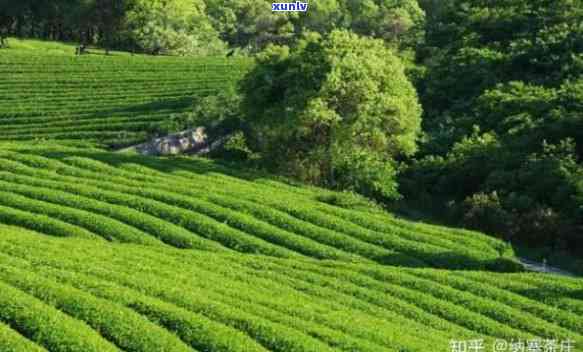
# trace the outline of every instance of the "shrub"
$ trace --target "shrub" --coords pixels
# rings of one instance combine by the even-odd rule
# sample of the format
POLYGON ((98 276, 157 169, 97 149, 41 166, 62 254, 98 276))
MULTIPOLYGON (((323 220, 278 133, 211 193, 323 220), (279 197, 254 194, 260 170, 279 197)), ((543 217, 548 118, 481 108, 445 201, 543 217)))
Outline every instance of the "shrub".
POLYGON ((218 157, 222 159, 234 161, 244 161, 258 158, 256 153, 255 153, 249 148, 245 134, 241 131, 237 131, 227 137, 225 142, 221 148, 217 150, 213 151, 211 155, 218 157))
POLYGON ((511 215, 502 206, 500 198, 495 191, 489 194, 479 193, 465 199, 461 206, 463 214, 462 221, 462 225, 472 228, 482 230, 490 234, 494 234, 508 238, 507 234, 507 230, 512 219, 511 215))

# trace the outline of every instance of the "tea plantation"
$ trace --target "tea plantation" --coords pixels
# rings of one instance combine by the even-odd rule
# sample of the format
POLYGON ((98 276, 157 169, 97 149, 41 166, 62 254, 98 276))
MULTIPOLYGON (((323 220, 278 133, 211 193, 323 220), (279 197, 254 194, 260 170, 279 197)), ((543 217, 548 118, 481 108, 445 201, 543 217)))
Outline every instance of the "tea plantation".
POLYGON ((522 273, 492 273, 515 268, 508 245, 478 233, 406 221, 362 204, 342 202, 344 195, 307 187, 299 187, 201 159, 157 159, 70 145, 5 143, 0 146, 0 268, 0 330, 4 336, 0 350, 99 351, 177 351, 188 350, 211 351, 448 351, 450 339, 481 339, 493 345, 496 339, 550 339, 583 342, 583 303, 581 280, 522 273))
POLYGON ((506 343, 506 351, 583 351, 583 282, 579 279, 523 272, 509 244, 477 232, 408 221, 381 210, 362 198, 294 183, 227 164, 188 157, 158 158, 109 151, 102 145, 142 140, 149 124, 186 109, 191 95, 218 90, 238 79, 249 62, 219 59, 150 58, 126 55, 73 57, 67 47, 44 44, 48 53, 27 49, 24 42, 0 54, 0 277, 0 351, 104 352, 109 351, 314 351, 452 351, 460 341, 469 344, 464 351, 490 351, 506 343))
POLYGON ((249 61, 241 59, 209 58, 198 59, 192 58, 134 56, 120 53, 109 56, 95 54, 77 57, 73 55, 75 49, 71 46, 30 41, 14 41, 13 48, 4 50, 0 55, 0 118, 2 125, 0 140, 28 140, 41 139, 90 141, 108 145, 128 145, 144 140, 147 129, 171 115, 185 112, 192 109, 192 96, 216 92, 239 79, 249 65, 249 61))
POLYGON ((1 226, 0 231, 0 350, 7 351, 369 351, 450 351, 450 339, 483 339, 484 345, 493 345, 497 339, 529 341, 551 344, 553 340, 583 344, 583 305, 580 281, 529 274, 509 274, 396 267, 305 258, 277 258, 255 255, 241 255, 225 250, 210 251, 178 250, 170 247, 112 243, 78 238, 56 238, 15 227, 1 226))

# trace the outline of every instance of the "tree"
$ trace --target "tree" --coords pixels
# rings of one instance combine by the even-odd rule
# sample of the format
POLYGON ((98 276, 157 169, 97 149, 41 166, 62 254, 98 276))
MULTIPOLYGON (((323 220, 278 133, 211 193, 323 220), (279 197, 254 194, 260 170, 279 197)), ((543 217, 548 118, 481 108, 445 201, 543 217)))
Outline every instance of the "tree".
POLYGON ((224 52, 225 46, 218 38, 218 34, 212 27, 205 13, 205 4, 200 0, 137 0, 135 5, 127 14, 127 25, 131 36, 143 50, 156 54, 163 52, 183 54, 208 54, 224 52))
POLYGON ((324 38, 316 34, 309 34, 291 51, 286 47, 271 46, 258 57, 259 64, 243 83, 244 100, 243 108, 255 131, 256 144, 279 169, 290 171, 304 180, 331 186, 355 186, 359 191, 373 195, 395 196, 393 159, 402 155, 410 155, 416 151, 416 139, 419 133, 421 109, 414 88, 405 75, 403 65, 395 53, 386 47, 383 41, 360 37, 350 32, 336 30, 324 38))
POLYGON ((428 136, 422 146, 421 160, 412 163, 401 180, 406 186, 406 196, 414 197, 422 189, 433 195, 461 206, 456 219, 484 230, 492 230, 492 219, 506 219, 492 214, 508 214, 511 221, 499 221, 496 230, 525 244, 575 248, 582 221, 581 186, 577 183, 583 173, 583 118, 580 113, 583 106, 583 2, 579 0, 511 0, 487 1, 461 0, 423 0, 422 4, 429 15, 425 41, 418 50, 418 59, 427 66, 426 74, 418 85, 425 112, 423 123, 428 136))
POLYGON ((318 32, 321 33, 328 33, 335 28, 346 28, 344 20, 342 20, 350 16, 345 16, 346 12, 346 8, 343 0, 321 0, 309 3, 309 12, 303 16, 298 16, 297 21, 296 19, 297 26, 305 30, 318 32))
POLYGON ((0 14, 0 48, 8 47, 7 46, 7 40, 9 32, 13 22, 13 18, 2 14, 0 14))
POLYGON ((290 19, 300 17, 295 13, 275 13, 271 11, 271 7, 272 1, 264 0, 248 1, 250 0, 207 0, 207 12, 214 27, 220 34, 222 39, 231 46, 245 48, 252 52, 256 52, 261 50, 269 44, 288 44, 293 40, 295 29, 290 19))
POLYGON ((96 22, 99 29, 100 39, 102 46, 106 48, 107 55, 114 44, 116 34, 120 32, 125 18, 126 12, 132 6, 130 0, 94 0, 94 10, 96 22))
POLYGON ((390 42, 395 42, 406 46, 413 47, 418 44, 422 37, 425 14, 419 6, 417 1, 405 0, 344 0, 346 4, 346 9, 345 13, 350 16, 350 28, 358 34, 380 38, 390 42))
MULTIPOLYGON (((513 81, 549 88, 557 88, 569 79, 579 77, 583 72, 583 2, 579 0, 506 0, 491 2, 458 0, 442 2, 439 13, 431 17, 427 29, 426 43, 421 50, 421 58, 428 66, 428 75, 421 93, 424 105, 428 107, 426 115, 427 127, 438 129, 448 125, 458 130, 450 144, 470 132, 475 122, 470 108, 481 95, 490 90, 513 81), (471 120, 459 125, 460 119, 471 120)), ((426 6, 430 6, 431 1, 425 0, 426 6)))
POLYGON ((7 47, 7 39, 10 34, 13 33, 13 28, 19 17, 23 15, 26 10, 28 4, 26 0, 15 2, 7 0, 0 0, 0 48, 7 47))
POLYGON ((424 14, 415 0, 317 0, 309 3, 309 11, 305 13, 275 13, 271 11, 272 1, 264 0, 253 1, 245 0, 207 0, 208 13, 215 29, 221 34, 221 38, 232 46, 248 48, 253 52, 263 50, 268 44, 291 45, 305 32, 313 31, 326 34, 337 28, 349 29, 359 34, 379 38, 406 48, 412 48, 416 40, 420 39, 423 32, 424 14))

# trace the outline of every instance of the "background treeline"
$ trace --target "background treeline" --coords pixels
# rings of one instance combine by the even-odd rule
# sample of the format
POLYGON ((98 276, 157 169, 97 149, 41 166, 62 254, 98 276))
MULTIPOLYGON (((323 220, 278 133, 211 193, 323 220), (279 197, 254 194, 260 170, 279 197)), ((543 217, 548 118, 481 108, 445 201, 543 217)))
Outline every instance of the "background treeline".
POLYGON ((0 35, 24 37, 95 44, 110 48, 142 51, 151 53, 208 54, 218 53, 227 48, 240 48, 247 52, 256 52, 271 43, 290 44, 305 30, 328 32, 334 28, 349 28, 360 34, 389 39, 396 39, 411 46, 420 37, 424 15, 415 0, 374 1, 346 0, 329 0, 310 3, 310 16, 302 16, 296 13, 272 13, 271 8, 272 1, 260 0, 42 0, 0 0, 0 35))
POLYGON ((508 0, 486 1, 449 0, 423 2, 427 15, 425 42, 417 46, 418 62, 425 71, 417 85, 424 110, 423 122, 425 135, 420 145, 420 152, 401 175, 401 190, 408 197, 443 208, 444 203, 449 205, 449 215, 458 223, 501 235, 514 242, 574 251, 583 254, 583 4, 581 0, 508 0))
POLYGON ((139 51, 154 54, 164 53, 183 54, 212 54, 224 48, 206 15, 204 3, 200 1, 166 0, 48 0, 44 1, 28 0, 19 1, 3 0, 0 3, 0 32, 4 36, 14 35, 20 37, 76 42, 86 45, 97 45, 110 49, 139 51))

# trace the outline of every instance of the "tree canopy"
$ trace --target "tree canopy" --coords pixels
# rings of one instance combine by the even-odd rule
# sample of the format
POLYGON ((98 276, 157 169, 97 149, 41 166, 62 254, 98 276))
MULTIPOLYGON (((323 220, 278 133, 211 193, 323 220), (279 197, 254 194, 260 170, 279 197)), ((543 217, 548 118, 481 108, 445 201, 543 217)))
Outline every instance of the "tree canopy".
POLYGON ((129 31, 129 35, 142 50, 155 53, 164 51, 181 54, 211 54, 224 51, 224 45, 218 38, 218 34, 212 26, 207 16, 205 3, 201 0, 136 0, 126 15, 127 26, 129 31))
POLYGON ((380 40, 361 37, 349 32, 336 30, 326 37, 311 33, 293 49, 275 46, 270 47, 258 57, 258 66, 243 83, 245 98, 243 103, 245 114, 255 126, 257 143, 265 153, 279 156, 273 159, 284 169, 295 170, 303 177, 317 183, 335 184, 345 179, 358 178, 357 184, 362 184, 361 190, 391 194, 394 190, 394 178, 386 174, 370 175, 388 167, 386 163, 401 155, 410 155, 416 151, 416 139, 419 133, 421 110, 415 90, 405 74, 403 65, 397 55, 380 40), (368 168, 367 174, 357 175, 366 163, 368 168))
POLYGON ((359 34, 380 38, 402 47, 412 48, 423 32, 424 14, 415 0, 324 0, 311 3, 308 13, 274 13, 271 8, 272 1, 264 0, 56 0, 39 1, 27 0, 20 1, 1 0, 0 5, 0 33, 37 38, 92 43, 123 49, 139 48, 147 52, 163 51, 194 54, 215 53, 226 45, 248 52, 258 52, 270 44, 291 45, 299 39, 304 32, 315 31, 325 34, 336 28, 349 29, 359 34))
POLYGON ((580 249, 583 212, 581 180, 583 176, 583 114, 583 2, 579 0, 501 0, 497 1, 451 0, 440 2, 426 0, 421 3, 431 15, 427 19, 425 42, 417 47, 418 61, 427 69, 417 84, 425 111, 423 122, 426 138, 421 147, 421 159, 414 162, 402 183, 411 185, 408 195, 423 193, 444 197, 460 204, 457 219, 477 228, 496 229, 501 235, 531 244, 580 249))

